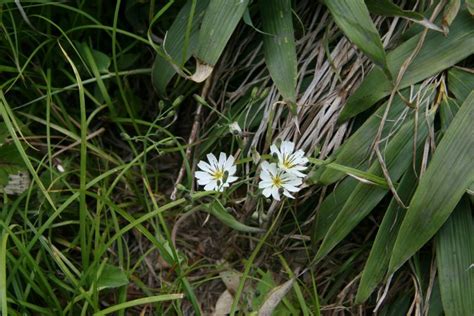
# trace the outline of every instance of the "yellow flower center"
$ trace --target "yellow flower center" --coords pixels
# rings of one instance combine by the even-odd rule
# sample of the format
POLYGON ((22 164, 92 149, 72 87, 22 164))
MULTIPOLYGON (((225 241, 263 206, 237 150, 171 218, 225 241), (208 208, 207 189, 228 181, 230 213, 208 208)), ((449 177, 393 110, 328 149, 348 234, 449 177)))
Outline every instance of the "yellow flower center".
POLYGON ((282 163, 283 166, 288 169, 290 169, 295 165, 292 163, 292 159, 291 161, 288 156, 285 156, 282 163))
POLYGON ((273 186, 278 187, 276 188, 280 188, 281 187, 283 183, 282 179, 278 176, 276 176, 272 178, 272 182, 273 186))
POLYGON ((219 169, 215 171, 212 175, 212 177, 216 180, 221 180, 222 182, 224 175, 224 171, 219 169))

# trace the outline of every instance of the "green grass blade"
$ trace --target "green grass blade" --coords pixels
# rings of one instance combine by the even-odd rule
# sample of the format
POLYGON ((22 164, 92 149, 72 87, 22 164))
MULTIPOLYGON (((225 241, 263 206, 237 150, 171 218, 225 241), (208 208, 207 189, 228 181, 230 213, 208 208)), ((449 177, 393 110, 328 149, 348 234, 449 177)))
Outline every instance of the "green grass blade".
POLYGON ((137 299, 120 304, 109 307, 94 314, 94 316, 100 316, 105 315, 121 310, 135 306, 149 304, 166 301, 183 299, 184 295, 182 294, 167 294, 165 295, 160 295, 156 296, 137 299))
POLYGON ((462 104, 470 93, 474 90, 474 72, 472 71, 465 70, 461 68, 451 68, 448 73, 448 82, 449 90, 455 97, 459 104, 462 104))
POLYGON ((6 269, 7 264, 6 261, 8 234, 4 229, 1 234, 0 243, 0 308, 2 315, 8 315, 7 294, 7 284, 6 279, 7 281, 6 274, 7 274, 6 269))
POLYGON ((199 41, 195 57, 206 64, 213 66, 216 64, 232 34, 236 28, 243 15, 248 4, 248 0, 210 0, 209 6, 206 10, 203 20, 201 28, 199 32, 199 41))
POLYGON ((325 3, 332 15, 336 23, 348 38, 378 66, 382 67, 386 74, 390 74, 387 64, 386 55, 378 31, 373 23, 366 5, 363 0, 354 0, 350 1, 342 0, 327 0, 325 3))
POLYGON ((435 239, 436 245, 436 255, 441 295, 444 311, 447 316, 456 315, 474 315, 474 270, 470 266, 474 261, 474 223, 468 199, 462 199, 446 222, 440 230, 435 239))
MULTIPOLYGON (((344 143, 334 154, 332 157, 335 163, 351 167, 358 168, 370 155, 370 151, 377 133, 380 123, 386 108, 385 104, 381 107, 367 119, 365 123, 348 139, 344 143)), ((401 124, 397 119, 407 107, 400 97, 396 96, 390 108, 382 135, 386 135, 391 131, 395 124, 401 124)), ((345 175, 343 173, 333 169, 326 168, 322 168, 316 173, 317 181, 325 185, 332 184, 345 175)), ((409 96, 405 92, 404 97, 409 96)))
POLYGON ((474 180, 474 130, 471 125, 474 120, 474 92, 471 93, 462 105, 439 144, 427 169, 411 201, 396 241, 390 262, 390 273, 394 272, 432 237, 445 222, 468 187, 474 180))
MULTIPOLYGON (((315 260, 319 260, 328 254, 342 239, 346 237, 359 222, 367 216, 386 194, 388 190, 381 187, 359 183, 346 201, 342 209, 330 227, 316 255, 315 260)), ((385 163, 393 182, 397 181, 405 171, 409 167, 413 157, 413 149, 415 120, 410 118, 401 128, 389 143, 384 153, 385 163)), ((428 135, 428 124, 426 120, 432 121, 434 115, 430 115, 426 118, 421 114, 418 119, 418 128, 416 138, 416 144, 421 144, 428 135)), ((382 176, 383 172, 379 162, 375 161, 371 166, 368 171, 373 174, 382 176)))
MULTIPOLYGON (((382 281, 388 268, 390 257, 398 230, 405 214, 405 209, 400 206, 395 199, 392 199, 386 211, 372 247, 369 256, 365 265, 359 285, 356 298, 356 304, 364 303, 369 297, 378 284, 382 281)), ((408 204, 415 190, 417 183, 417 178, 412 168, 409 168, 402 178, 399 186, 397 190, 400 198, 404 203, 408 204)))
POLYGON ((155 88, 160 94, 164 94, 166 87, 172 78, 177 73, 171 62, 175 63, 177 67, 182 67, 185 62, 191 57, 192 53, 197 47, 199 30, 199 26, 209 1, 207 0, 201 0, 197 1, 194 14, 192 18, 192 24, 189 36, 189 41, 187 47, 185 42, 187 29, 192 7, 192 0, 188 0, 176 17, 168 31, 166 36, 166 40, 163 44, 162 52, 170 58, 170 62, 160 55, 157 55, 152 68, 152 82, 155 88))
MULTIPOLYGON (((408 68, 403 78, 400 83, 400 89, 407 87, 448 68, 467 57, 471 55, 474 50, 474 21, 466 11, 462 10, 451 25, 449 35, 445 37, 444 35, 438 32, 429 32, 425 39, 423 46, 408 68)), ((366 110, 371 107, 377 102, 391 93, 393 87, 391 81, 385 78, 384 74, 380 69, 374 68, 367 76, 353 95, 349 98, 340 115, 339 121, 344 121, 366 110)), ((419 40, 420 35, 417 35, 402 44, 387 55, 388 66, 392 73, 397 73, 404 62, 414 50, 419 40)))
POLYGON ((297 64, 297 60, 294 33, 292 15, 291 0, 260 0, 259 5, 262 18, 263 30, 266 34, 263 34, 263 38, 265 61, 271 77, 284 99, 294 103, 296 102, 297 64))

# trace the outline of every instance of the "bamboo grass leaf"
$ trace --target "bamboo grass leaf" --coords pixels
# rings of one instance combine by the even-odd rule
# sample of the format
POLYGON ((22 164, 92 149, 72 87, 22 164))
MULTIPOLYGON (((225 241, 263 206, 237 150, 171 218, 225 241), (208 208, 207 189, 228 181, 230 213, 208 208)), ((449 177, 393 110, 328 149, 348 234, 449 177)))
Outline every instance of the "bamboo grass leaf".
MULTIPOLYGON (((333 162, 341 165, 358 168, 362 162, 366 160, 370 155, 370 151, 378 129, 380 124, 381 119, 386 108, 386 103, 373 114, 366 121, 350 138, 346 140, 342 146, 332 155, 333 162)), ((389 133, 393 129, 395 125, 401 123, 400 117, 406 106, 400 97, 396 96, 393 103, 390 108, 383 132, 383 137, 389 133)), ((332 184, 344 176, 344 173, 330 168, 319 168, 315 175, 312 176, 312 180, 327 185, 332 184)), ((405 97, 409 96, 406 92, 401 94, 405 97)))
POLYGON ((472 92, 460 108, 445 134, 441 140, 425 173, 421 179, 418 187, 411 201, 398 235, 391 258, 389 272, 393 273, 434 235, 447 219, 466 190, 474 180, 474 130, 471 125, 474 120, 474 92, 472 92))
POLYGON ((462 199, 446 222, 438 233, 435 240, 436 244, 436 255, 442 304, 446 315, 474 315, 474 269, 469 267, 474 261, 474 223, 468 199, 462 199))
POLYGON ((260 0, 259 5, 262 18, 263 30, 266 34, 263 34, 263 38, 265 61, 270 73, 271 77, 284 99, 293 103, 296 102, 297 64, 297 60, 294 33, 292 15, 291 0, 260 0))
MULTIPOLYGON (((329 253, 361 220, 367 216, 386 194, 388 190, 380 187, 372 186, 363 183, 359 183, 346 201, 343 207, 330 227, 316 255, 315 260, 318 261, 329 253)), ((409 166, 413 156, 413 150, 415 119, 410 119, 400 129, 389 143, 384 153, 385 163, 393 181, 397 181, 409 166)), ((434 117, 433 112, 425 118, 423 114, 418 117, 418 130, 416 136, 416 144, 420 144, 424 141, 428 134, 429 125, 434 117)), ((382 176, 383 172, 379 162, 375 161, 368 171, 373 174, 382 176)))
POLYGON ((216 64, 222 53, 227 43, 242 17, 248 5, 248 0, 211 0, 206 10, 199 33, 199 41, 195 55, 196 58, 201 62, 212 67, 216 64))
POLYGON ((377 65, 383 69, 390 79, 390 71, 387 65, 386 55, 382 44, 380 36, 371 18, 366 5, 363 0, 354 0, 350 1, 342 0, 328 0, 324 2, 330 11, 336 23, 348 38, 377 65))
POLYGON ((455 97, 458 103, 461 104, 465 101, 470 92, 474 90, 474 72, 460 68, 456 68, 456 67, 449 70, 448 75, 448 82, 449 90, 455 97))
MULTIPOLYGON (((407 87, 431 76, 452 66, 461 60, 471 55, 474 50, 474 20, 466 10, 461 10, 452 24, 450 28, 449 36, 445 36, 438 32, 429 32, 425 39, 423 46, 408 68, 400 84, 400 89, 407 87)), ((339 117, 339 121, 344 121, 366 110, 371 107, 377 102, 391 93, 393 87, 391 82, 386 78, 380 69, 374 68, 367 76, 356 91, 347 101, 339 117)), ((420 35, 416 35, 402 44, 387 55, 387 59, 389 68, 392 73, 398 73, 401 66, 415 48, 419 40, 420 35)))
POLYGON ((192 1, 188 0, 176 17, 168 31, 161 50, 163 55, 168 56, 170 60, 166 60, 163 56, 157 55, 153 64, 152 71, 152 81, 154 86, 158 93, 165 94, 166 87, 172 78, 176 73, 176 68, 182 67, 186 61, 190 58, 198 43, 199 26, 209 1, 210 0, 201 0, 197 1, 191 27, 189 34, 189 41, 186 45, 186 34, 191 12, 192 14, 192 1))
MULTIPOLYGON (((356 304, 364 303, 369 297, 375 288, 383 279, 387 271, 390 257, 396 237, 396 235, 403 219, 406 210, 399 205, 395 199, 392 199, 386 211, 371 249, 369 256, 365 265, 359 285, 356 298, 356 304)), ((408 204, 415 190, 417 183, 417 178, 412 168, 408 168, 400 183, 398 190, 398 194, 404 203, 408 204)))

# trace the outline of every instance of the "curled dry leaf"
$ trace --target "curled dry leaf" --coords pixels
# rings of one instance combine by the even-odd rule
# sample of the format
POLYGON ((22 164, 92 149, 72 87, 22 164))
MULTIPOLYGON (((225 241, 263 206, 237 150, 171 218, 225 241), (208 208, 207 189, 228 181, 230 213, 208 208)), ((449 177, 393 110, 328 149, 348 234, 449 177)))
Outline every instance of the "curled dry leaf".
POLYGON ((194 81, 195 82, 200 83, 206 80, 211 74, 214 68, 214 67, 208 64, 202 62, 198 59, 197 58, 196 66, 196 70, 194 74, 187 79, 189 79, 194 81))
POLYGON ((261 316, 271 316, 273 312, 280 302, 284 298, 291 288, 295 280, 294 277, 286 282, 270 291, 266 299, 259 310, 258 315, 261 316))
POLYGON ((220 296, 216 303, 212 316, 221 316, 228 315, 231 311, 232 304, 234 299, 233 295, 228 291, 230 290, 225 290, 220 296))

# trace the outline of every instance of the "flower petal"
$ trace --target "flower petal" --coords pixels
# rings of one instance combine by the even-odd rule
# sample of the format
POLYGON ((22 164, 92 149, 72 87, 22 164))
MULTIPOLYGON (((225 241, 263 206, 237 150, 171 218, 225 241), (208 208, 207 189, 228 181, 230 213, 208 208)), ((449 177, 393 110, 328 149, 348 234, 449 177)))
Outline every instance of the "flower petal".
POLYGON ((195 172, 195 176, 197 179, 204 180, 212 180, 213 178, 209 173, 201 171, 197 171, 195 172))
POLYGON ((270 187, 266 187, 268 188, 265 188, 262 192, 263 195, 268 198, 272 193, 272 190, 274 190, 270 187))
POLYGON ((209 173, 213 173, 213 169, 212 168, 209 164, 204 161, 201 160, 197 165, 200 169, 204 171, 209 173))
POLYGON ((239 179, 238 178, 238 177, 233 176, 229 176, 227 180, 227 183, 231 183, 239 179))
POLYGON ((207 191, 215 191, 213 190, 217 189, 217 181, 213 180, 212 181, 205 185, 204 190, 207 191))
POLYGON ((218 161, 215 155, 211 153, 207 154, 207 157, 210 164, 213 170, 218 169, 218 161))
POLYGON ((229 156, 226 162, 225 161, 224 169, 229 170, 230 173, 230 167, 236 167, 234 166, 235 160, 235 158, 231 155, 229 155, 229 156))
POLYGON ((290 155, 293 153, 295 146, 295 145, 293 142, 289 141, 283 141, 281 145, 280 149, 283 155, 290 155))
POLYGON ((219 158, 218 165, 220 169, 224 168, 224 166, 227 160, 227 155, 223 152, 222 151, 219 155, 219 158))
POLYGON ((260 181, 258 185, 258 186, 260 189, 270 187, 272 186, 272 182, 271 181, 267 181, 263 180, 265 181, 260 181))
POLYGON ((274 188, 271 192, 272 195, 275 200, 280 201, 280 194, 278 189, 276 188, 274 188))
POLYGON ((284 189, 283 194, 289 198, 294 199, 294 195, 293 197, 286 189, 285 191, 284 189))

